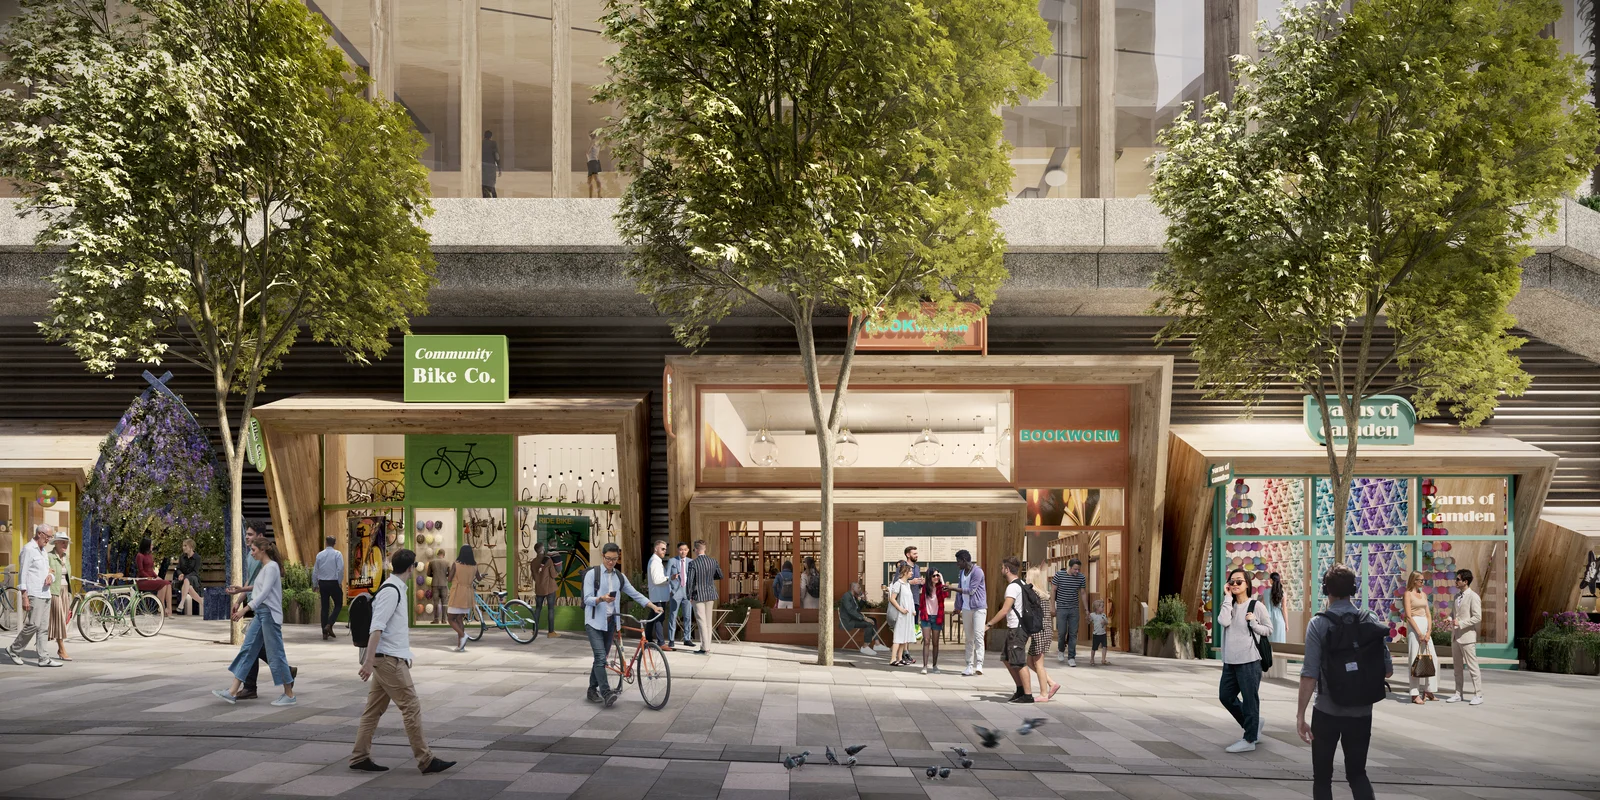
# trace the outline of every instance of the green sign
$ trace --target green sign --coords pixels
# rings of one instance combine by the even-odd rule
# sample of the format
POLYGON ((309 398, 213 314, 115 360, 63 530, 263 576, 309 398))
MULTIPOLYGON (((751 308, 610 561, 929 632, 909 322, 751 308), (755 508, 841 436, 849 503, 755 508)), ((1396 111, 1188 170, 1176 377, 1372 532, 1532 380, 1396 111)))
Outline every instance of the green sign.
POLYGON ((590 563, 589 555, 591 532, 591 520, 588 516, 568 515, 538 515, 535 526, 538 542, 544 545, 546 552, 560 564, 559 594, 563 597, 581 597, 583 576, 590 563))
POLYGON ((1233 469, 1230 461, 1211 465, 1209 471, 1209 485, 1213 487, 1224 485, 1230 482, 1233 477, 1233 469))
POLYGON ((264 438, 259 421, 252 416, 248 421, 245 445, 246 460, 259 472, 263 471, 266 464, 264 438))
POLYGON ((504 335, 407 335, 404 341, 404 401, 409 402, 464 402, 505 403, 509 397, 508 343, 504 335))
MULTIPOLYGON (((1410 402, 1399 396, 1379 395, 1362 400, 1360 407, 1360 419, 1356 426, 1357 444, 1362 445, 1389 446, 1409 446, 1414 444, 1416 413, 1410 402)), ((1308 395, 1303 398, 1303 415, 1306 431, 1313 441, 1320 445, 1324 444, 1323 421, 1320 408, 1314 397, 1308 395)), ((1349 427, 1344 418, 1343 409, 1333 397, 1329 401, 1334 444, 1344 444, 1348 441, 1349 427)))
POLYGON ((407 435, 405 445, 405 483, 407 504, 422 507, 466 508, 471 507, 505 508, 513 503, 513 482, 512 467, 513 437, 508 435, 407 435))

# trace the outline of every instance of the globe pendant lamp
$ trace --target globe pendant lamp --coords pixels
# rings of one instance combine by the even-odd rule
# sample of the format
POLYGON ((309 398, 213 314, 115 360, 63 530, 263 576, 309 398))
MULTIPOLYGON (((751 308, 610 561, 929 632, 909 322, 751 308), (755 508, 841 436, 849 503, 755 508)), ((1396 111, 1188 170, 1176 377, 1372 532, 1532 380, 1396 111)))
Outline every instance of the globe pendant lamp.
POLYGON ((908 452, 900 464, 903 467, 914 467, 918 466, 909 449, 908 452))
POLYGON ((922 466, 931 466, 938 462, 941 451, 941 443, 937 436, 932 433, 930 428, 925 426, 920 434, 911 445, 910 455, 916 463, 922 466))
POLYGON ((843 428, 838 434, 835 441, 835 465, 841 467, 850 467, 857 463, 860 453, 860 446, 856 437, 847 428, 843 428))
POLYGON ((987 466, 985 461, 981 452, 974 455, 969 464, 970 467, 981 468, 987 466))
POLYGON ((768 429, 763 426, 748 449, 753 465, 763 467, 772 467, 778 465, 778 445, 768 429))
POLYGON ((1003 468, 1009 467, 1011 462, 1012 438, 1012 433, 1009 427, 1003 430, 997 439, 996 446, 996 465, 1003 468))

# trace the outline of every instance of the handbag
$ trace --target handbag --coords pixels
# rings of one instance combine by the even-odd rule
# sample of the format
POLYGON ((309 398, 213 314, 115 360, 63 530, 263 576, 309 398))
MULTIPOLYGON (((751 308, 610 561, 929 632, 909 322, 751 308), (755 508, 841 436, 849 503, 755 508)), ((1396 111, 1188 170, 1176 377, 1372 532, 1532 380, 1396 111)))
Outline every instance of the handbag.
MULTIPOLYGON (((1259 636, 1253 629, 1248 627, 1249 623, 1246 623, 1258 651, 1260 662, 1260 666, 1264 673, 1273 668, 1273 655, 1270 638, 1259 636)), ((1252 599, 1246 613, 1253 612, 1259 601, 1252 599)))
POLYGON ((1426 653, 1422 653, 1413 661, 1410 667, 1410 673, 1412 677, 1419 678, 1428 678, 1436 676, 1436 668, 1433 657, 1426 653))

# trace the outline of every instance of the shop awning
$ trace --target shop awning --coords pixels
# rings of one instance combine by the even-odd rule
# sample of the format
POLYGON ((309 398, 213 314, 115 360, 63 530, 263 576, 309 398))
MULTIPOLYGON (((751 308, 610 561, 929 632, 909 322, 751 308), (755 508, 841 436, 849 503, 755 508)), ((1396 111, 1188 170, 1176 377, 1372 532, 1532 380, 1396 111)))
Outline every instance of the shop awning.
MULTIPOLYGON (((1358 449, 1356 474, 1519 474, 1554 469, 1559 457, 1532 445, 1485 431, 1464 432, 1450 425, 1418 425, 1413 446, 1363 446, 1358 449)), ((1211 463, 1231 462, 1234 474, 1326 474, 1329 466, 1324 446, 1312 442, 1301 424, 1253 423, 1205 425, 1175 425, 1170 428, 1173 439, 1211 463)))
MULTIPOLYGON (((1019 529, 1026 512, 1026 502, 1014 489, 839 489, 835 490, 835 519, 858 521, 979 521, 1014 518, 1019 529)), ((820 518, 820 495, 818 489, 704 489, 697 491, 690 503, 691 517, 708 522, 755 520, 815 520, 820 518)))
POLYGON ((99 447, 116 425, 116 421, 64 420, 0 422, 0 482, 59 482, 84 485, 99 455, 99 447))
POLYGON ((599 396, 514 396, 506 403, 406 403, 400 393, 363 395, 308 393, 256 407, 253 414, 267 429, 286 434, 370 433, 399 434, 586 434, 615 432, 639 413, 642 401, 639 395, 599 396))

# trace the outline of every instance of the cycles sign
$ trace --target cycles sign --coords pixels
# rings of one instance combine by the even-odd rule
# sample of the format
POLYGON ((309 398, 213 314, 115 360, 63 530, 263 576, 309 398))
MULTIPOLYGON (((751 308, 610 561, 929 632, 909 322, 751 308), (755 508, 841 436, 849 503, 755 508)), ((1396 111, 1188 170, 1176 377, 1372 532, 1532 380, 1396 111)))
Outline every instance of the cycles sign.
POLYGON ((422 435, 406 435, 404 467, 407 504, 422 507, 504 507, 512 501, 511 474, 513 437, 506 435, 422 435))
POLYGON ((409 402, 506 402, 509 396, 508 343, 504 335, 407 335, 404 340, 404 401, 409 402))

